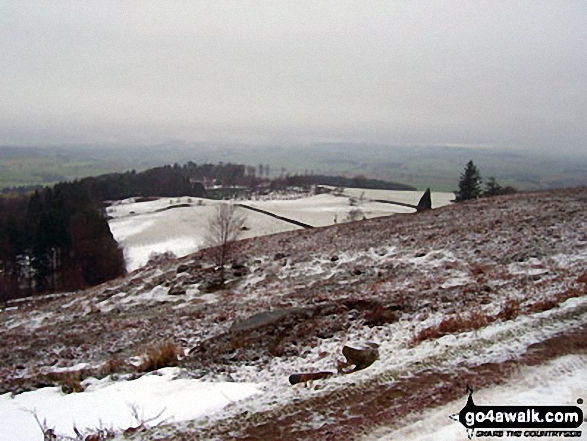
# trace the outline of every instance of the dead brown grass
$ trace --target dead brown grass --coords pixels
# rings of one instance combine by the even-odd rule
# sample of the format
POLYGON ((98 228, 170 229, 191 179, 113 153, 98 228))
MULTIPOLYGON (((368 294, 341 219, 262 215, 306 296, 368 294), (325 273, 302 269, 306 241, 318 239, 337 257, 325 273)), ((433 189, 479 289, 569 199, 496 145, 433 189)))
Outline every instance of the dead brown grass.
POLYGON ((82 376, 78 370, 74 372, 70 372, 63 376, 60 381, 62 391, 67 394, 83 392, 85 389, 83 385, 81 384, 82 376))
POLYGON ((148 372, 159 369, 164 367, 168 367, 177 365, 178 359, 182 352, 173 342, 168 341, 159 345, 147 349, 146 353, 143 356, 143 362, 138 366, 137 370, 143 372, 148 372))
POLYGON ((556 299, 552 298, 546 298, 537 301, 528 306, 527 310, 529 313, 533 313, 546 311, 552 309, 560 304, 556 299))
POLYGON ((110 375, 115 373, 119 373, 127 371, 132 370, 133 366, 122 360, 116 357, 110 359, 102 366, 100 371, 101 375, 105 376, 110 375))
POLYGON ((478 329, 487 325, 490 321, 494 321, 495 319, 488 316, 476 309, 467 314, 459 314, 452 316, 446 318, 438 324, 424 329, 417 334, 412 341, 412 345, 416 345, 424 341, 429 340, 436 339, 449 334, 474 330, 478 329))
POLYGON ((521 310, 520 301, 516 299, 510 299, 512 298, 506 300, 502 307, 500 311, 495 317, 497 319, 510 320, 515 319, 519 314, 520 316, 521 310))
POLYGON ((521 307, 521 300, 509 298, 503 304, 501 309, 496 315, 492 316, 488 315, 477 309, 472 310, 469 314, 459 314, 447 317, 438 324, 421 330, 412 340, 411 344, 414 346, 424 341, 440 338, 445 335, 469 331, 479 329, 497 320, 512 320, 524 313, 533 313, 546 311, 554 308, 570 298, 582 296, 587 294, 587 283, 583 288, 579 287, 573 287, 550 297, 541 299, 525 307, 521 307))
POLYGON ((81 370, 75 371, 64 371, 50 372, 43 376, 39 376, 50 383, 61 386, 62 391, 67 394, 81 392, 85 390, 81 382, 85 378, 87 377, 88 372, 81 370))
POLYGON ((551 297, 546 298, 539 300, 528 306, 527 311, 531 313, 540 312, 552 309, 562 303, 571 298, 578 297, 582 296, 587 294, 587 285, 582 289, 575 287, 570 288, 551 297))

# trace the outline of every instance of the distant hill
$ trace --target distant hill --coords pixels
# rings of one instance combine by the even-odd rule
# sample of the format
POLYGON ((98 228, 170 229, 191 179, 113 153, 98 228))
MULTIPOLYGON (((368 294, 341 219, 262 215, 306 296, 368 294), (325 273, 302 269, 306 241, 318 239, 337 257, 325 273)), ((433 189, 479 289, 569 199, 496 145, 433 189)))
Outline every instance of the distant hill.
POLYGON ((236 163, 262 167, 273 178, 296 174, 331 175, 350 177, 362 175, 375 179, 402 183, 423 190, 429 187, 437 191, 452 191, 457 189, 458 179, 464 165, 471 159, 484 172, 483 178, 495 177, 503 186, 512 186, 520 190, 530 190, 587 185, 587 157, 583 155, 564 155, 557 152, 549 153, 518 149, 482 148, 440 146, 395 146, 371 144, 329 143, 302 145, 255 145, 170 142, 166 144, 146 146, 121 145, 103 146, 0 147, 0 188, 28 185, 46 185, 58 182, 114 172, 141 171, 166 164, 194 162, 199 163, 236 163))

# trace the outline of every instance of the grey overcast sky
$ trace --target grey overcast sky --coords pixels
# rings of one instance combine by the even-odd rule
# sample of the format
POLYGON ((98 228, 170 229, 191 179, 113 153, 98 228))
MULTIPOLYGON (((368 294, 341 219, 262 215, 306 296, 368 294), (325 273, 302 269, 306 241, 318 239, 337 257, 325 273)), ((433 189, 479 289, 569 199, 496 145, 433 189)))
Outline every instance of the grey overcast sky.
POLYGON ((23 145, 87 143, 156 143, 174 140, 260 143, 367 142, 408 145, 463 145, 587 152, 587 0, 344 1, 293 0, 289 1, 224 0, 156 1, 91 0, 57 1, 1 0, 0 5, 0 144, 23 145))

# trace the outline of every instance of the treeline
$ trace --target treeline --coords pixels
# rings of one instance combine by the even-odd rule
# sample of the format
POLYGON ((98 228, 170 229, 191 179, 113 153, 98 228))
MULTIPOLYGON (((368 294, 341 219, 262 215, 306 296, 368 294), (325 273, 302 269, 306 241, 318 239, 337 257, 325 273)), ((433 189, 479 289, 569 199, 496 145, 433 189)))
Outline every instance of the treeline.
POLYGON ((249 174, 247 166, 236 164, 205 164, 199 165, 193 162, 189 162, 183 166, 176 164, 154 168, 141 172, 131 171, 123 173, 117 173, 82 179, 79 183, 85 187, 94 201, 120 200, 130 197, 172 197, 187 196, 202 197, 206 196, 206 186, 220 185, 225 186, 253 186, 256 179, 254 174, 249 174))
POLYGON ((414 187, 399 183, 367 178, 363 176, 357 176, 350 178, 339 176, 313 175, 296 175, 294 176, 288 176, 284 178, 284 182, 288 186, 326 185, 336 187, 375 189, 390 190, 411 191, 418 190, 414 187))
POLYGON ((44 188, 42 185, 35 185, 33 186, 20 186, 6 187, 1 190, 2 195, 5 197, 10 197, 27 195, 32 193, 37 190, 40 190, 44 188))
POLYGON ((98 284, 124 274, 125 268, 123 253, 112 235, 106 218, 96 205, 87 188, 82 182, 56 184, 54 187, 36 191, 33 195, 0 200, 0 299, 4 300, 36 294, 79 289, 98 284))
POLYGON ((459 179, 459 187, 458 191, 455 191, 455 202, 461 202, 482 197, 489 197, 517 193, 516 189, 510 186, 502 187, 494 177, 490 177, 485 184, 485 189, 482 188, 483 179, 481 177, 479 170, 472 160, 470 160, 465 167, 459 179))
POLYGON ((85 187, 94 201, 118 200, 133 197, 175 197, 186 196, 216 198, 229 193, 225 191, 212 190, 213 187, 240 187, 253 191, 262 186, 271 189, 278 189, 286 187, 307 187, 317 185, 325 185, 337 187, 350 187, 392 190, 417 190, 407 185, 358 176, 351 178, 341 176, 311 175, 290 175, 282 173, 279 177, 270 180, 267 166, 263 169, 259 165, 259 172, 255 167, 229 163, 209 164, 197 164, 189 161, 185 166, 177 164, 154 168, 139 173, 132 171, 82 179, 79 184, 85 187))

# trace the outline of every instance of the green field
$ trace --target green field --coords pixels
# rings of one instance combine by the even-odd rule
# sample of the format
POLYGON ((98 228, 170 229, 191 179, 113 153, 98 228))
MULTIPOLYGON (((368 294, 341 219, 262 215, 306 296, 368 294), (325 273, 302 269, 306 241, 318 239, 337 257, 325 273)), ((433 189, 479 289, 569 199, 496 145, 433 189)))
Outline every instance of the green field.
POLYGON ((349 144, 316 144, 304 146, 289 146, 267 145, 261 146, 171 143, 157 146, 116 146, 0 147, 0 188, 19 186, 46 185, 79 178, 129 170, 141 170, 167 164, 192 162, 203 163, 233 162, 254 166, 261 164, 270 166, 271 176, 276 177, 283 173, 296 174, 306 173, 340 175, 351 177, 358 175, 403 183, 422 189, 430 187, 437 191, 451 191, 456 189, 460 173, 468 160, 473 159, 485 179, 493 175, 502 185, 510 185, 522 190, 587 185, 587 156, 550 156, 530 152, 448 147, 413 147, 349 144))

